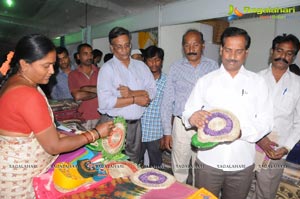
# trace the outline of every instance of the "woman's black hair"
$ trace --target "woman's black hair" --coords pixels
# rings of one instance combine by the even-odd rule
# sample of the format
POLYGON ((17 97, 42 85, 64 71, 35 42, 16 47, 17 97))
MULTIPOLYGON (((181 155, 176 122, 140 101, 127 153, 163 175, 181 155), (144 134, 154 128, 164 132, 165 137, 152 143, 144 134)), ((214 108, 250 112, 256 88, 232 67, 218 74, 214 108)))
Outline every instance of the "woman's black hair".
POLYGON ((49 52, 54 51, 55 51, 55 46, 51 40, 47 37, 43 35, 37 34, 32 34, 23 37, 19 40, 15 48, 13 57, 10 64, 10 69, 5 78, 1 81, 0 86, 1 87, 2 87, 8 78, 14 74, 18 72, 20 67, 19 62, 22 59, 26 61, 28 63, 32 63, 45 57, 49 52))

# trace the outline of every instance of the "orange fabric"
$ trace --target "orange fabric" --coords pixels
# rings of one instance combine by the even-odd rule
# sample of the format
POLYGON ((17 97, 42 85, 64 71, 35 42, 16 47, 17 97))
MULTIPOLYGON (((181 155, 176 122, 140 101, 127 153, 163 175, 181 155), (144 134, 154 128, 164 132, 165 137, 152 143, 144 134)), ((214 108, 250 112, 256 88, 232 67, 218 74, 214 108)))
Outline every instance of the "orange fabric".
POLYGON ((0 99, 0 129, 4 130, 30 134, 31 132, 38 133, 48 128, 52 125, 52 120, 49 112, 47 103, 43 95, 35 88, 27 87, 28 86, 23 86, 11 90, 4 94, 0 99))

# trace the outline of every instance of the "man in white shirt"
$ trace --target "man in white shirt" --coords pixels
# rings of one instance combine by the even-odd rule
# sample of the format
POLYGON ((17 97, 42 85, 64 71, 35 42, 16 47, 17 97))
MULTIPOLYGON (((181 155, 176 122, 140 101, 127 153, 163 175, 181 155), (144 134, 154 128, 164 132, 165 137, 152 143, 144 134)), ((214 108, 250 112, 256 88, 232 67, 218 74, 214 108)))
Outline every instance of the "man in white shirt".
POLYGON ((273 40, 271 54, 271 64, 268 68, 260 72, 266 81, 273 99, 274 121, 274 126, 271 134, 258 141, 257 144, 265 153, 270 159, 269 163, 266 167, 262 167, 259 172, 256 172, 256 189, 253 198, 262 199, 271 199, 275 198, 276 194, 285 165, 285 160, 288 153, 300 139, 300 77, 290 71, 289 66, 294 60, 299 50, 299 40, 293 35, 284 35, 286 34, 278 36, 273 40))
POLYGON ((197 160, 195 164, 195 184, 198 188, 204 187, 217 196, 221 193, 223 199, 239 199, 246 198, 249 190, 254 173, 255 142, 271 131, 272 127, 272 104, 266 83, 263 78, 256 74, 245 69, 243 65, 246 59, 251 40, 249 35, 245 30, 234 27, 229 27, 223 33, 221 37, 221 44, 220 53, 222 60, 221 68, 212 72, 199 79, 190 96, 186 104, 183 114, 183 121, 187 128, 194 127, 202 129, 206 122, 206 117, 210 115, 209 110, 217 108, 224 109, 230 111, 239 119, 241 130, 241 137, 230 143, 220 143, 216 147, 206 150, 199 150, 197 153, 197 160))

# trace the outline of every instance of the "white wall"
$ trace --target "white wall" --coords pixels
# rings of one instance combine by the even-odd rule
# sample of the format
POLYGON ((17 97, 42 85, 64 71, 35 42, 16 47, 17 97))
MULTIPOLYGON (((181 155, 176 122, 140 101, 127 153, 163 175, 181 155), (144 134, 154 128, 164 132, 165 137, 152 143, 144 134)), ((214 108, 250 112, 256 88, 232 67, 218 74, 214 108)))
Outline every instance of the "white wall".
MULTIPOLYGON (((272 45, 272 41, 277 35, 281 35, 282 33, 293 34, 300 39, 300 13, 288 14, 292 18, 280 19, 262 19, 258 18, 244 19, 238 20, 231 22, 230 26, 234 26, 239 27, 244 29, 248 32, 252 39, 248 57, 245 65, 248 69, 256 72, 261 70, 267 67, 270 53, 270 50, 272 45)), ((298 66, 300 65, 300 56, 299 54, 295 61, 298 66)))
MULTIPOLYGON (((243 0, 229 0, 231 1, 223 0, 184 0, 182 1, 174 2, 166 5, 158 6, 135 15, 124 17, 120 19, 96 25, 92 26, 91 31, 91 39, 106 37, 111 29, 116 26, 121 26, 126 28, 132 32, 151 28, 169 25, 177 24, 188 23, 201 20, 215 18, 224 17, 228 16, 229 5, 231 4, 236 7, 241 8, 245 6, 258 7, 288 7, 295 6, 299 5, 299 0, 253 0, 249 1, 243 0)), ((65 36, 67 41, 75 41, 67 37, 74 37, 75 33, 65 36)), ((80 42, 79 40, 74 42, 80 42)))

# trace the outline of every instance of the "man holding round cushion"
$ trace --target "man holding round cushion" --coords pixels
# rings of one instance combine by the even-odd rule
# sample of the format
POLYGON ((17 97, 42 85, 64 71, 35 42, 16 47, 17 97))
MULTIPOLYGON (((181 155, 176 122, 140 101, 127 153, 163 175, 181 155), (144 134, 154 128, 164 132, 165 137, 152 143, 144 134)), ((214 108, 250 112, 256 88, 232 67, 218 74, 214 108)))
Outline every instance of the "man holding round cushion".
POLYGON ((213 144, 208 148, 200 148, 197 153, 197 159, 195 165, 195 184, 198 188, 203 187, 217 196, 221 194, 223 199, 229 199, 246 198, 249 190, 254 173, 255 142, 271 131, 273 123, 272 114, 272 104, 267 85, 262 77, 245 69, 243 65, 247 57, 251 39, 245 30, 234 27, 229 27, 223 33, 221 37, 221 44, 220 53, 222 60, 221 68, 212 72, 199 79, 194 88, 186 104, 183 114, 183 121, 187 128, 194 127, 198 128, 197 140, 201 143, 209 142, 213 144))

